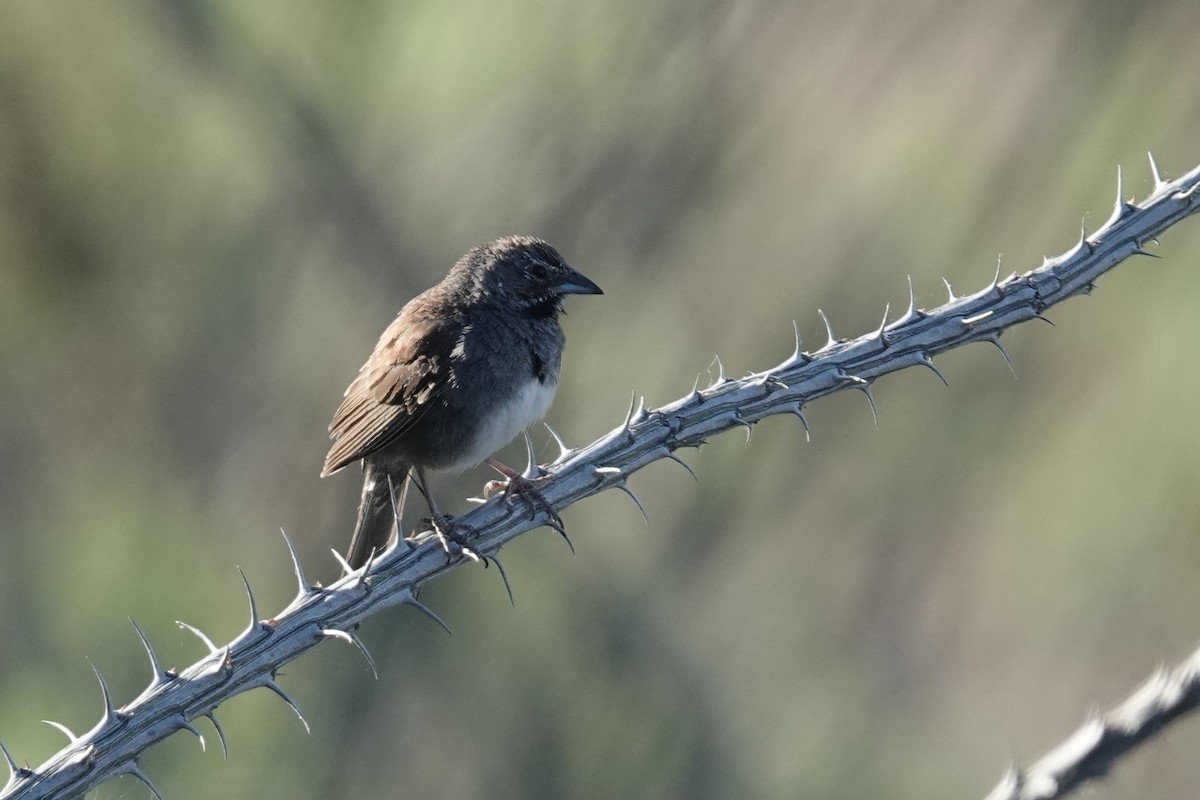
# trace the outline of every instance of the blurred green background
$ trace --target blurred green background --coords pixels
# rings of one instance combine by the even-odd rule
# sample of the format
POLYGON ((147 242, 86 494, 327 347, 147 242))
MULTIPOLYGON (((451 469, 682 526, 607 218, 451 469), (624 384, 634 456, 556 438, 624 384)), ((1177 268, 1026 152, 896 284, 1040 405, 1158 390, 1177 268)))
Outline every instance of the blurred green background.
MULTIPOLYGON (((1145 150, 1172 176, 1200 163, 1194 2, 580 2, 7 2, 0 11, 0 739, 34 765, 64 744, 43 717, 86 731, 101 708, 88 657, 128 701, 149 675, 127 615, 144 625, 166 661, 182 667, 203 653, 176 618, 226 641, 245 625, 239 564, 258 588, 266 614, 290 600, 292 578, 278 528, 294 536, 312 575, 335 577, 329 547, 346 548, 359 486, 353 471, 320 481, 326 424, 344 388, 400 304, 437 280, 469 246, 509 232, 543 235, 607 292, 603 298, 568 302, 566 364, 551 423, 578 445, 618 423, 633 390, 657 406, 684 394, 718 351, 731 375, 771 366, 791 352, 793 318, 813 349, 823 342, 818 306, 845 336, 875 328, 886 302, 903 307, 909 273, 926 308, 942 303, 941 274, 965 292, 985 285, 1001 252, 1007 270, 1025 270, 1074 244, 1081 215, 1095 228, 1110 212, 1118 163, 1139 198, 1151 188, 1145 150)), ((811 407, 812 443, 794 419, 774 419, 685 455, 702 481, 658 463, 634 479, 650 523, 618 492, 591 499, 565 512, 578 556, 545 530, 521 537, 506 558, 518 605, 510 607, 495 571, 461 569, 425 592, 455 635, 406 610, 385 612, 362 630, 382 672, 378 683, 352 649, 333 642, 288 667, 283 681, 313 723, 311 736, 265 691, 224 708, 230 762, 182 734, 147 753, 142 764, 169 797, 615 798, 979 797, 1013 759, 1025 764, 1200 639, 1200 434, 1189 354, 1200 331, 1200 224, 1192 220, 1163 236, 1160 261, 1131 262, 1050 315, 1058 326, 1025 326, 1006 337, 1019 379, 988 345, 952 352, 941 363, 951 388, 920 370, 878 384, 879 429, 860 394, 843 393, 811 407)), ((1096 797, 1194 797, 1200 722, 1188 721, 1120 766, 1096 797)), ((464 498, 493 476, 484 470, 441 482, 443 497, 464 498)), ((128 778, 96 790, 95 798, 149 796, 128 778)))

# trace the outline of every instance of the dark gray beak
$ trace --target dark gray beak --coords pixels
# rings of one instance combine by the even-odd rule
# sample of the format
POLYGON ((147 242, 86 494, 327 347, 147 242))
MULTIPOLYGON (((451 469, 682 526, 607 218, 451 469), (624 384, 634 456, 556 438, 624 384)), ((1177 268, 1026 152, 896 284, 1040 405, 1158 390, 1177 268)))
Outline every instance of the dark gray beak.
POLYGON ((558 292, 562 294, 579 294, 583 295, 590 294, 604 294, 599 286, 583 275, 573 269, 569 269, 557 285, 558 292))

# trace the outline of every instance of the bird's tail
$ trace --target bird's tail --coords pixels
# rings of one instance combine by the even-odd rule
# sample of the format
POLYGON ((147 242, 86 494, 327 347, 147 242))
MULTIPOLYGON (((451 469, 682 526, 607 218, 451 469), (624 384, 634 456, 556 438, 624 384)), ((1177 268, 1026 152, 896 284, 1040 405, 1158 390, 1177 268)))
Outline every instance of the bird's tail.
POLYGON ((363 491, 355 527, 348 553, 347 560, 351 567, 356 569, 365 564, 371 553, 382 553, 396 534, 396 520, 402 504, 402 487, 409 471, 405 468, 385 469, 369 463, 365 465, 363 491), (396 493, 395 505, 393 501, 393 489, 396 493))

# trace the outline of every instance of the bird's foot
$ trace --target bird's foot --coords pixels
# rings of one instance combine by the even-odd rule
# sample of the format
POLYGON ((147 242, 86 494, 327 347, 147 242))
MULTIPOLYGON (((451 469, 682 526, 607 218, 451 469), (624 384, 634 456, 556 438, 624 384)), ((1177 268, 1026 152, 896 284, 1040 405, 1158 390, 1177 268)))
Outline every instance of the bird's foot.
POLYGON ((478 532, 474 527, 461 522, 448 515, 437 514, 428 520, 442 547, 448 556, 459 556, 476 561, 480 560, 480 555, 468 543, 468 538, 477 536, 478 532))
POLYGON ((535 519, 539 511, 545 511, 553 527, 561 532, 563 528, 563 521, 552 505, 538 489, 536 479, 530 479, 502 464, 489 460, 489 465, 503 476, 505 480, 494 480, 485 485, 483 495, 488 499, 500 492, 507 504, 511 505, 514 497, 519 498, 529 511, 530 520, 535 519))

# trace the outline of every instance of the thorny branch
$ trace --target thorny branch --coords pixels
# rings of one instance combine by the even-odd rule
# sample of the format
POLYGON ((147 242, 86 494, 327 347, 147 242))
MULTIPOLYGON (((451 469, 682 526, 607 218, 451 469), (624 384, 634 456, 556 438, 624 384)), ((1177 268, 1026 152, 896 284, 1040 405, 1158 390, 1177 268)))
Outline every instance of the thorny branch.
POLYGON ((1048 800, 1061 797, 1092 779, 1104 776, 1121 757, 1155 736, 1168 724, 1196 708, 1200 701, 1200 648, 1184 662, 1172 670, 1161 669, 1115 709, 1089 720, 1067 739, 1026 771, 1012 767, 986 800, 1048 800))
MULTIPOLYGON (((630 493, 627 477, 651 462, 666 458, 682 463, 675 451, 701 445, 712 435, 780 413, 794 414, 808 427, 802 410, 810 401, 847 388, 862 391, 875 407, 870 386, 878 377, 907 367, 922 366, 942 377, 932 358, 950 349, 974 342, 990 342, 1004 354, 1000 334, 1019 323, 1041 317, 1046 308, 1091 289, 1096 279, 1132 255, 1149 255, 1143 245, 1199 209, 1200 166, 1175 181, 1163 181, 1151 159, 1155 188, 1140 205, 1126 200, 1118 171, 1117 197, 1111 217, 1091 236, 1083 236, 1071 250, 1024 274, 996 278, 979 292, 960 299, 948 285, 948 302, 930 311, 918 310, 910 281, 909 308, 894 322, 884 318, 877 330, 852 340, 838 339, 826 319, 828 341, 816 352, 803 352, 798 337, 793 353, 777 367, 736 380, 721 373, 713 383, 657 410, 633 403, 621 425, 586 447, 573 450, 560 442, 561 454, 545 471, 531 464, 528 474, 546 474, 539 490, 558 510, 611 487, 630 493)), ((37 768, 20 767, 1 744, 0 753, 11 769, 0 800, 26 800, 75 797, 118 775, 133 775, 159 796, 136 759, 146 748, 182 729, 200 737, 194 721, 208 716, 224 748, 224 736, 214 714, 220 703, 256 687, 269 689, 290 705, 304 722, 303 714, 275 679, 279 668, 329 638, 349 641, 371 658, 353 632, 366 617, 392 606, 408 604, 445 626, 417 597, 422 584, 462 564, 450 561, 432 536, 413 547, 403 543, 355 572, 344 567, 343 577, 328 588, 309 583, 289 540, 288 545, 299 589, 292 603, 269 619, 261 620, 250 584, 246 583, 250 620, 244 632, 220 647, 199 630, 185 625, 210 651, 206 657, 178 672, 164 670, 144 633, 137 628, 154 672, 150 683, 137 698, 117 708, 99 671, 105 713, 93 728, 79 737, 64 729, 71 743, 37 768)), ((1123 752, 1200 701, 1194 665, 1141 693, 1143 715, 1123 708, 1087 728, 1027 774, 1012 772, 992 797, 1058 797, 1086 778, 1103 773, 1123 752)), ((515 537, 539 525, 559 526, 544 508, 531 520, 526 508, 498 497, 462 518, 479 533, 474 549, 500 568, 499 549, 515 537)))

